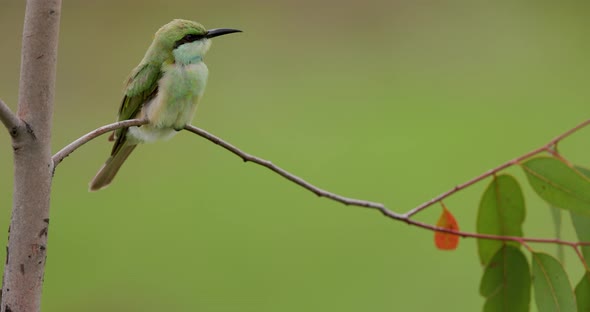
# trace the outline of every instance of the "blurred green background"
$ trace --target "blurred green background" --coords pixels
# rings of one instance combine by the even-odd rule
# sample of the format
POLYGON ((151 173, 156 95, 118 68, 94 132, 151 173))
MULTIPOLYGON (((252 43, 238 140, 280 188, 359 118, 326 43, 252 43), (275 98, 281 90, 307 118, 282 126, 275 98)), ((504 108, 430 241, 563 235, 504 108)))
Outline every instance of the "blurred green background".
MULTIPOLYGON (((122 82, 142 57, 157 28, 174 18, 194 19, 209 27, 236 27, 246 32, 216 39, 206 59, 211 79, 193 124, 219 135, 247 151, 270 160, 323 188, 348 196, 383 202, 397 212, 405 211, 466 180, 542 144, 588 117, 590 57, 590 4, 586 1, 212 1, 63 1, 53 141, 55 151, 86 132, 114 120, 122 94, 122 82)), ((464 239, 454 253, 435 250, 432 233, 386 219, 375 211, 340 205, 314 196, 261 167, 246 163, 203 139, 183 132, 170 141, 140 147, 130 158, 111 187, 98 193, 87 193, 87 184, 111 152, 105 136, 78 150, 58 167, 54 181, 43 311, 480 311, 484 300, 477 294, 481 272, 474 240, 464 239)), ((0 7, 0 96, 12 107, 16 107, 24 1, 8 0, 0 7)), ((0 234, 9 227, 12 186, 12 160, 8 134, 0 130, 0 234)), ((482 183, 445 201, 465 231, 473 231, 482 183)), ((548 208, 524 185, 528 207, 525 233, 529 236, 553 236, 548 208)), ((560 147, 574 162, 590 165, 587 130, 565 141, 560 147)), ((567 267, 576 283, 582 267, 571 251, 566 250, 567 267)), ((434 206, 417 218, 434 224, 441 208, 434 206)), ((523 175, 517 168, 508 170, 524 183, 523 175)), ((6 244, 6 234, 1 234, 0 247, 6 244)), ((536 246, 553 252, 555 246, 536 246)), ((575 239, 568 228, 566 238, 575 239)))

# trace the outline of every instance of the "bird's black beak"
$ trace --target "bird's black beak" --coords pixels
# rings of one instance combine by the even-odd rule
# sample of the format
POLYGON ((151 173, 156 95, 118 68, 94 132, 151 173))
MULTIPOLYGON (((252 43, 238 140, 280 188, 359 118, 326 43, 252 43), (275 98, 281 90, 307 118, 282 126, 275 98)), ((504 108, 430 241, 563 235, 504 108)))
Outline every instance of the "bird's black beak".
POLYGON ((233 33, 242 32, 241 30, 226 28, 220 28, 216 29, 212 29, 207 31, 206 38, 211 38, 219 36, 233 33))

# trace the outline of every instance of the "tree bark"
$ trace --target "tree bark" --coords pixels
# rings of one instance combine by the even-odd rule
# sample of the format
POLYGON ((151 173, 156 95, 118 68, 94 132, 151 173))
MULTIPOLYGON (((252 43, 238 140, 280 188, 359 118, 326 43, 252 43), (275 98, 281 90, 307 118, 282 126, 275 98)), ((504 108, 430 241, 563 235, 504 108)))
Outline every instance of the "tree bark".
POLYGON ((28 0, 25 13, 23 37, 18 109, 17 116, 22 122, 11 132, 14 155, 14 182, 13 205, 3 282, 1 312, 19 312, 40 311, 41 297, 47 247, 46 247, 49 219, 50 196, 53 164, 51 157, 51 135, 58 39, 61 7, 61 0, 28 0))

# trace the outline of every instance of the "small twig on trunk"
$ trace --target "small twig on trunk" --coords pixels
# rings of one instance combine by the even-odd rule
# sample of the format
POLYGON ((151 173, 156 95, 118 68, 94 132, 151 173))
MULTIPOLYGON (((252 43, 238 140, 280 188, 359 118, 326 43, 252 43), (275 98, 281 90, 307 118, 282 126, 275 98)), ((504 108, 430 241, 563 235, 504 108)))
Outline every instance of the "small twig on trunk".
POLYGON ((6 128, 11 136, 11 137, 15 137, 19 128, 22 123, 20 120, 4 102, 0 98, 0 120, 6 128))

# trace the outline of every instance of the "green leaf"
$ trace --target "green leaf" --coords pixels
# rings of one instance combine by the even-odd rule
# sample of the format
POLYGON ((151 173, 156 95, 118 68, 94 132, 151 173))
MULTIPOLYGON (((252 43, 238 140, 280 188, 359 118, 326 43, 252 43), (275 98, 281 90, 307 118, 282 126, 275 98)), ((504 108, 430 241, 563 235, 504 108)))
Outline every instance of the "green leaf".
MULTIPOLYGON (((524 198, 520 187, 516 179, 509 175, 500 175, 493 179, 482 196, 479 207, 477 221, 477 233, 507 236, 523 236, 522 226, 525 218, 525 207, 524 198)), ((483 265, 487 264, 497 251, 503 246, 503 242, 492 240, 478 239, 477 241, 480 260, 483 265)), ((517 242, 509 242, 515 246, 520 246, 517 242)))
MULTIPOLYGON (((590 242, 590 217, 573 213, 570 213, 573 224, 579 241, 584 242, 590 242)), ((584 257, 587 263, 590 263, 590 246, 581 246, 581 250, 584 257)))
POLYGON ((590 180, 577 170, 570 167, 558 159, 550 157, 538 157, 529 160, 522 164, 524 170, 530 184, 538 195, 550 204, 556 207, 569 210, 576 213, 590 216, 590 180))
POLYGON ((487 298, 483 310, 486 312, 505 311, 512 312, 529 311, 530 305, 531 282, 528 263, 524 255, 519 248, 509 245, 505 245, 499 249, 489 262, 486 268, 480 284, 480 294, 487 298))
MULTIPOLYGON (((590 218, 589 216, 572 213, 570 213, 571 219, 573 224, 579 241, 586 242, 590 242, 590 218)), ((587 263, 590 263, 590 246, 581 246, 581 250, 584 257, 587 263)), ((576 166, 575 168, 581 173, 585 176, 590 178, 590 170, 582 167, 576 166)))
MULTIPOLYGON (((562 217, 562 210, 556 207, 552 206, 549 206, 554 226, 555 236, 556 239, 561 239, 562 217)), ((560 262, 564 262, 564 248, 562 244, 556 244, 557 252, 557 257, 560 262)))
POLYGON ((584 168, 586 167, 578 166, 576 164, 575 169, 578 171, 585 176, 585 177, 590 178, 590 169, 584 168))
POLYGON ((578 284, 576 288, 576 298, 577 302, 578 312, 590 312, 590 271, 587 271, 578 284))
POLYGON ((573 312, 577 311, 575 297, 566 273, 561 265, 556 259, 549 255, 544 253, 532 253, 532 260, 533 284, 535 291, 535 300, 539 312, 543 312, 548 311, 573 312))

